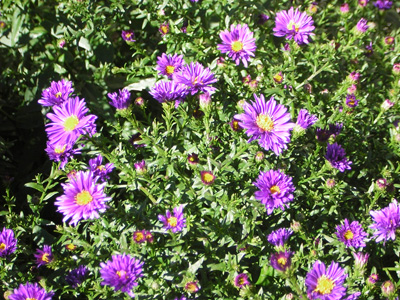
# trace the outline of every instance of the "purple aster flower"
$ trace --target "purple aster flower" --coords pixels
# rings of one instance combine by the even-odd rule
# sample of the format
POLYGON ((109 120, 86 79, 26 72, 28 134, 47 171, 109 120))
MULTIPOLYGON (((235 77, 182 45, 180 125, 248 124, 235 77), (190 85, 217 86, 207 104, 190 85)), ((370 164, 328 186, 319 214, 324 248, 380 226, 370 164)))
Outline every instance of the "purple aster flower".
POLYGON ((359 81, 361 76, 360 73, 359 73, 355 71, 354 71, 352 72, 348 75, 348 77, 349 79, 354 82, 358 82, 359 81))
POLYGON ((371 41, 369 44, 365 46, 366 51, 365 54, 368 57, 372 56, 374 52, 373 49, 373 45, 371 41))
POLYGON ((280 228, 270 233, 267 238, 269 243, 270 243, 275 246, 279 247, 283 247, 286 242, 293 233, 294 232, 290 229, 284 228, 280 228))
POLYGON ((330 266, 326 268, 325 264, 319 261, 316 261, 313 266, 312 270, 309 271, 306 277, 305 283, 307 290, 307 294, 310 299, 331 300, 339 300, 343 298, 346 292, 346 288, 342 286, 347 276, 344 272, 344 269, 339 267, 339 264, 333 261, 330 266))
POLYGON ((348 219, 345 219, 343 225, 338 225, 336 228, 336 234, 339 240, 340 241, 344 243, 346 247, 347 247, 351 246, 355 248, 364 247, 366 246, 365 241, 366 236, 367 238, 367 234, 363 229, 361 225, 358 221, 354 221, 350 223, 349 223, 348 219))
POLYGON ((357 106, 359 101, 360 100, 357 100, 354 94, 348 94, 346 97, 346 104, 347 106, 352 108, 357 106))
POLYGON ((167 76, 172 79, 172 75, 177 72, 180 71, 184 64, 183 55, 173 54, 175 55, 166 55, 164 52, 161 56, 157 57, 157 63, 158 65, 156 69, 158 70, 160 75, 161 74, 167 76))
POLYGON ((235 25, 231 24, 230 31, 226 30, 220 33, 220 37, 223 43, 217 45, 218 50, 219 50, 223 53, 228 53, 228 56, 232 58, 235 61, 236 65, 239 65, 241 60, 246 68, 251 55, 253 58, 255 55, 254 53, 256 49, 255 39, 247 24, 241 25, 242 24, 235 25))
POLYGON ((367 24, 368 21, 366 19, 362 18, 358 21, 358 22, 356 26, 356 28, 357 32, 362 33, 366 32, 369 27, 367 24))
POLYGON ((137 174, 143 174, 147 172, 147 169, 145 160, 144 160, 134 163, 135 171, 136 169, 137 174))
POLYGON ((369 285, 373 285, 377 282, 379 278, 378 274, 372 273, 374 274, 372 274, 368 277, 366 282, 368 286, 369 285))
POLYGON ((193 165, 197 165, 199 163, 199 159, 198 154, 194 153, 190 154, 189 154, 187 158, 188 162, 193 165))
POLYGON ((229 124, 232 130, 235 131, 241 131, 243 129, 240 125, 240 121, 233 117, 230 123, 229 124))
POLYGON ((394 200, 389 206, 377 211, 370 211, 370 214, 373 219, 373 224, 368 227, 376 231, 372 234, 375 238, 377 243, 383 240, 384 244, 388 239, 395 240, 396 238, 396 232, 400 227, 400 208, 398 205, 397 200, 394 200))
POLYGON ((8 229, 4 227, 1 233, 0 234, 0 257, 6 257, 15 252, 17 247, 17 240, 15 237, 14 232, 12 229, 8 229))
POLYGON ((84 172, 82 171, 77 171, 74 178, 70 178, 70 182, 66 184, 62 184, 65 193, 61 196, 56 198, 55 205, 59 208, 56 210, 64 215, 63 222, 67 221, 70 218, 70 225, 76 225, 80 220, 95 219, 100 217, 99 212, 103 212, 109 207, 104 203, 112 199, 103 192, 106 183, 101 184, 97 184, 94 175, 91 171, 84 172))
POLYGON ((234 280, 234 285, 237 287, 242 288, 248 285, 250 285, 250 283, 248 279, 248 275, 244 273, 241 273, 237 275, 234 280))
POLYGON ((181 231, 182 231, 185 226, 186 220, 183 215, 183 205, 178 206, 180 207, 175 207, 173 211, 173 215, 171 214, 169 210, 168 209, 165 216, 161 215, 158 215, 158 219, 162 222, 164 223, 164 228, 167 230, 172 229, 170 230, 174 233, 181 231))
POLYGON ((166 22, 165 22, 161 24, 159 28, 159 31, 163 37, 164 36, 169 32, 169 24, 166 22))
POLYGON ((185 85, 190 93, 193 95, 200 91, 206 93, 206 92, 211 93, 216 89, 210 85, 213 83, 218 82, 213 73, 212 73, 209 68, 204 68, 204 66, 197 62, 195 63, 191 62, 190 65, 187 65, 182 68, 181 72, 174 74, 174 79, 177 83, 185 85))
POLYGON ((184 289, 190 293, 195 293, 199 291, 200 290, 200 286, 199 286, 197 281, 191 281, 186 284, 184 288, 186 288, 184 289))
POLYGON ((385 297, 389 297, 394 296, 394 291, 395 293, 396 288, 392 281, 388 280, 384 282, 383 282, 381 286, 381 291, 383 296, 385 297))
POLYGON ((312 115, 305 109, 301 109, 299 112, 296 124, 302 128, 304 129, 308 129, 310 127, 315 123, 318 121, 318 117, 314 115, 312 115))
POLYGON ((37 266, 39 267, 43 265, 46 265, 52 262, 54 258, 52 253, 51 246, 45 245, 43 246, 43 250, 39 249, 38 248, 35 255, 34 253, 34 256, 36 259, 37 266))
POLYGON ((274 34, 276 36, 281 37, 285 36, 289 40, 293 38, 296 43, 300 45, 309 43, 308 37, 315 34, 311 33, 315 29, 312 18, 305 13, 302 13, 296 8, 295 12, 293 6, 287 11, 281 11, 276 14, 275 23, 275 28, 273 28, 274 34))
POLYGON ((122 34, 121 35, 123 39, 127 42, 135 42, 134 38, 134 34, 133 30, 125 30, 127 31, 122 30, 122 34))
POLYGON ((292 182, 292 178, 286 175, 280 171, 270 170, 266 172, 260 172, 259 176, 254 184, 259 190, 255 192, 255 198, 266 206, 268 216, 272 213, 275 208, 280 208, 283 210, 288 206, 288 202, 292 202, 294 198, 293 193, 295 188, 292 182))
POLYGON ((215 175, 210 171, 201 171, 200 173, 201 177, 201 181, 206 185, 212 185, 214 183, 215 179, 215 175))
POLYGON ((121 290, 121 291, 127 293, 129 296, 134 297, 132 290, 133 287, 138 285, 137 281, 142 275, 144 262, 142 262, 138 259, 132 257, 124 253, 125 254, 113 255, 111 260, 110 260, 105 263, 100 263, 100 273, 103 280, 102 285, 108 285, 114 287, 115 292, 121 290))
POLYGON ((281 251, 277 253, 273 253, 270 258, 270 262, 272 267, 277 270, 280 271, 284 272, 291 267, 291 258, 293 254, 293 252, 289 251, 281 251))
POLYGON ((268 102, 266 102, 263 93, 258 98, 254 93, 255 102, 251 101, 251 104, 247 103, 244 104, 244 113, 236 115, 233 117, 241 121, 240 126, 246 130, 246 134, 251 137, 248 141, 248 143, 258 138, 260 146, 267 150, 273 150, 276 155, 280 154, 282 150, 287 148, 286 144, 290 142, 290 130, 292 130, 295 124, 290 122, 290 114, 285 112, 288 110, 281 104, 277 104, 272 96, 268 102))
POLYGON ((88 111, 85 104, 84 99, 70 98, 70 100, 58 106, 53 107, 54 113, 48 113, 46 116, 53 122, 46 124, 46 129, 50 142, 54 144, 73 143, 83 134, 93 134, 95 131, 95 125, 94 123, 98 116, 93 115, 85 115, 88 111))
POLYGON ((329 131, 330 135, 333 135, 335 137, 339 135, 343 127, 343 123, 337 123, 335 124, 329 124, 329 131))
POLYGON ((374 6, 381 10, 387 10, 391 8, 393 3, 392 1, 383 0, 379 0, 374 3, 374 6))
POLYGON ((17 289, 14 289, 13 293, 7 297, 10 300, 25 300, 30 299, 47 300, 51 300, 54 295, 53 291, 48 292, 37 284, 37 283, 32 284, 27 282, 25 285, 21 284, 20 285, 17 289))
POLYGON ((369 256, 369 254, 368 253, 356 252, 358 253, 353 252, 353 254, 355 261, 355 267, 360 270, 364 268, 364 267, 367 263, 369 256))
POLYGON ((96 178, 103 182, 110 178, 107 174, 111 173, 114 168, 114 164, 112 163, 108 163, 104 165, 102 163, 103 159, 102 155, 99 154, 96 158, 90 159, 88 163, 89 165, 89 170, 92 171, 94 178, 96 178))
POLYGON ((89 272, 86 266, 82 265, 79 266, 79 267, 70 271, 69 272, 66 276, 65 279, 68 284, 74 288, 78 287, 85 279, 89 272))
POLYGON ((45 150, 49 156, 50 160, 57 162, 61 162, 59 169, 64 169, 65 166, 70 158, 72 158, 76 154, 81 154, 80 149, 73 149, 75 143, 70 141, 69 142, 65 142, 57 143, 55 144, 48 140, 47 145, 47 146, 45 150))
POLYGON ((131 94, 128 90, 124 88, 124 89, 118 91, 118 93, 116 92, 112 93, 108 93, 107 95, 111 101, 111 102, 108 103, 113 106, 118 110, 122 110, 126 109, 130 106, 131 102, 131 94))
POLYGON ((330 163, 332 167, 337 169, 341 172, 343 172, 347 169, 351 169, 350 165, 353 163, 347 159, 345 151, 342 147, 342 146, 336 143, 332 144, 328 144, 327 149, 327 151, 325 157, 330 163))
POLYGON ((146 231, 144 230, 138 230, 133 233, 133 237, 132 237, 134 241, 135 242, 140 244, 141 243, 145 242, 146 240, 146 235, 145 237, 146 231))
POLYGON ((49 106, 60 105, 65 102, 69 100, 70 95, 75 91, 72 87, 72 83, 73 82, 62 79, 61 81, 55 81, 51 82, 51 86, 43 91, 42 94, 42 98, 37 102, 43 106, 49 106))
POLYGON ((187 88, 185 85, 178 83, 174 81, 160 81, 153 87, 149 93, 160 103, 174 101, 183 101, 187 94, 188 93, 187 88))

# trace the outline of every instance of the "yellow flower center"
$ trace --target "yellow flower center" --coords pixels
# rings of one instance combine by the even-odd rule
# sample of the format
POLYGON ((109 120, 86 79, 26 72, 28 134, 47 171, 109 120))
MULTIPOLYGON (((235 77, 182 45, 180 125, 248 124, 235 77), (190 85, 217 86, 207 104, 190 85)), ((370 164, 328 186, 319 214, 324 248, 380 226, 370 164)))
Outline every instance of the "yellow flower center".
POLYGON ((167 34, 168 32, 168 26, 164 25, 163 24, 160 28, 163 33, 163 34, 167 34))
POLYGON ((214 176, 212 174, 208 173, 204 173, 203 178, 203 180, 207 183, 209 183, 213 181, 214 180, 214 176))
POLYGON ((270 190, 271 194, 275 195, 276 194, 280 194, 281 191, 280 190, 279 186, 275 185, 271 187, 270 190))
POLYGON ((27 298, 24 300, 37 300, 37 298, 27 298))
POLYGON ((317 292, 323 295, 328 294, 330 294, 335 286, 335 285, 334 281, 328 278, 324 275, 322 275, 319 279, 318 277, 317 285, 314 291, 315 292, 317 292))
POLYGON ((288 31, 289 30, 293 30, 294 28, 295 32, 297 32, 299 31, 299 26, 300 28, 299 24, 295 23, 292 19, 287 26, 288 31))
POLYGON ((100 171, 104 171, 105 169, 104 165, 99 165, 96 169, 100 171))
POLYGON ((237 131, 238 129, 239 131, 239 122, 235 120, 232 122, 232 125, 233 129, 237 131))
POLYGON ((71 250, 75 250, 76 246, 75 245, 71 243, 72 244, 68 244, 67 247, 67 249, 73 251, 71 250))
POLYGON ((2 243, 0 245, 0 251, 2 251, 6 248, 6 244, 2 243))
POLYGON ((234 41, 231 45, 231 47, 232 51, 237 52, 241 51, 243 48, 243 43, 239 41, 234 41))
POLYGON ((143 240, 144 238, 144 236, 142 232, 137 232, 135 235, 135 241, 139 242, 143 240))
POLYGON ((352 240, 354 236, 353 232, 351 230, 347 230, 345 234, 344 233, 344 238, 347 240, 352 240))
POLYGON ((311 5, 310 10, 312 13, 316 13, 317 11, 317 6, 315 5, 311 5))
POLYGON ((242 277, 240 277, 238 281, 238 285, 243 285, 245 282, 244 278, 242 277))
POLYGON ((126 39, 127 37, 129 39, 132 35, 132 33, 126 33, 125 37, 126 35, 126 39))
POLYGON ((279 74, 274 75, 273 78, 276 82, 281 82, 283 80, 283 76, 278 73, 279 74))
POLYGON ((41 260, 47 263, 49 263, 50 262, 49 257, 49 253, 44 253, 41 258, 41 260))
POLYGON ((62 94, 63 93, 59 92, 55 94, 56 99, 57 98, 61 98, 62 94))
POLYGON ((119 277, 120 278, 124 276, 126 278, 128 278, 126 271, 122 270, 118 271, 116 273, 119 277))
POLYGON ((85 190, 81 191, 83 192, 78 193, 75 197, 76 204, 80 205, 78 206, 83 206, 88 204, 88 203, 92 202, 93 198, 90 193, 89 191, 85 190))
POLYGON ((168 226, 175 227, 177 226, 177 218, 175 217, 171 217, 167 219, 167 223, 170 225, 168 226))
POLYGON ((271 132, 274 128, 274 123, 269 115, 265 114, 259 114, 256 119, 256 125, 262 130, 267 132, 271 132))
POLYGON ((65 149, 66 149, 66 145, 64 145, 64 146, 60 148, 61 147, 56 147, 54 151, 55 151, 56 154, 60 154, 64 153, 65 149))
POLYGON ((197 288, 197 285, 193 282, 191 282, 186 285, 186 290, 192 293, 196 292, 197 288))
POLYGON ((287 259, 284 257, 282 257, 277 260, 278 264, 282 267, 285 267, 287 263, 287 259))
POLYGON ((170 75, 174 73, 175 67, 170 65, 168 65, 165 70, 168 75, 170 75))
POLYGON ((73 131, 79 123, 79 119, 74 115, 71 116, 65 119, 64 124, 64 130, 67 132, 73 131))
POLYGON ((198 76, 196 76, 192 82, 193 85, 196 85, 198 82, 198 76))

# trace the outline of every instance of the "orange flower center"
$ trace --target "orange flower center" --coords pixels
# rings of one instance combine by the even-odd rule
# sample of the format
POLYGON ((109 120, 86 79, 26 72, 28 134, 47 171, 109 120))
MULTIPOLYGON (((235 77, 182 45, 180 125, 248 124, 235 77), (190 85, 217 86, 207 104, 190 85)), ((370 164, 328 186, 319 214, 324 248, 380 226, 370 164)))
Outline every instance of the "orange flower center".
POLYGON ((144 236, 142 232, 137 232, 135 235, 135 241, 137 242, 141 242, 144 238, 144 236))
POLYGON ((83 206, 88 204, 89 203, 93 201, 93 197, 91 195, 89 191, 85 190, 81 191, 83 192, 78 193, 75 197, 76 204, 80 205, 78 206, 83 206))
POLYGON ((163 33, 163 34, 167 34, 168 32, 168 26, 164 25, 163 24, 160 28, 163 33))
POLYGON ((314 291, 315 292, 317 292, 323 295, 330 294, 335 286, 335 285, 334 281, 328 278, 324 275, 322 275, 319 279, 318 277, 317 285, 314 291))
POLYGON ((274 123, 269 115, 265 114, 259 114, 256 119, 256 125, 262 130, 267 132, 271 132, 274 128, 274 123))
POLYGON ((50 262, 49 257, 49 253, 44 253, 41 258, 41 260, 47 263, 49 263, 50 262))
POLYGON ((237 52, 241 51, 243 49, 243 45, 244 46, 242 42, 238 41, 234 41, 231 45, 231 47, 232 51, 237 52))
POLYGON ((271 187, 270 190, 271 194, 275 195, 276 194, 280 194, 281 191, 280 190, 279 186, 275 185, 271 187))
POLYGON ((177 218, 175 217, 171 217, 167 219, 167 223, 170 225, 168 226, 175 227, 177 226, 177 218))
POLYGON ((174 73, 175 67, 170 65, 168 65, 165 70, 168 75, 170 75, 174 73))
POLYGON ((127 272, 123 270, 119 270, 121 271, 117 271, 116 273, 119 277, 120 278, 124 277, 127 278, 128 278, 127 272))

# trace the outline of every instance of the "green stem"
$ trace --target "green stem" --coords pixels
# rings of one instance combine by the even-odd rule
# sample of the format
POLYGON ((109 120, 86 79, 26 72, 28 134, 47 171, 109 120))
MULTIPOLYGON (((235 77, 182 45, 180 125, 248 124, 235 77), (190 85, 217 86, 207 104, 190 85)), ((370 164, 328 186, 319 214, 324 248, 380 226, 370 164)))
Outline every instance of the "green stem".
POLYGON ((328 62, 324 64, 320 69, 316 71, 309 77, 300 84, 295 88, 297 90, 302 87, 305 83, 310 81, 319 74, 326 68, 329 63, 330 62, 328 62))
POLYGON ((144 193, 145 193, 155 206, 157 203, 157 201, 153 196, 148 190, 148 189, 142 186, 141 185, 140 190, 144 193))

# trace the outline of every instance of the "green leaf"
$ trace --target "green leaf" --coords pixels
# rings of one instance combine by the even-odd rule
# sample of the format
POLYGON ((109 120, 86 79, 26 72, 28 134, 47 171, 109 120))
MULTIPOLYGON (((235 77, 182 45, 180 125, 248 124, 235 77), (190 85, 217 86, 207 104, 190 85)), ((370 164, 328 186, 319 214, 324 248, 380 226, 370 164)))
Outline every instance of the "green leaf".
POLYGON ((28 187, 35 189, 43 193, 44 191, 44 189, 42 185, 35 183, 26 183, 25 186, 28 187))

